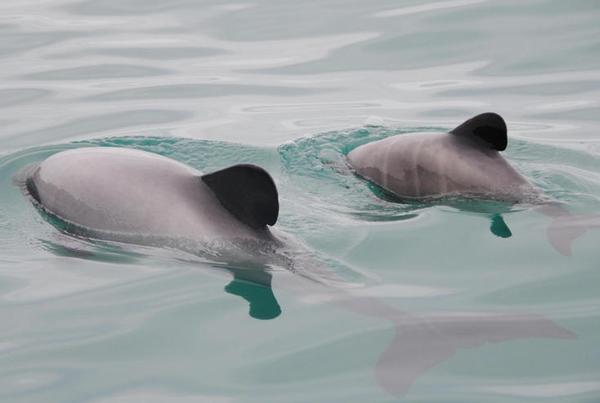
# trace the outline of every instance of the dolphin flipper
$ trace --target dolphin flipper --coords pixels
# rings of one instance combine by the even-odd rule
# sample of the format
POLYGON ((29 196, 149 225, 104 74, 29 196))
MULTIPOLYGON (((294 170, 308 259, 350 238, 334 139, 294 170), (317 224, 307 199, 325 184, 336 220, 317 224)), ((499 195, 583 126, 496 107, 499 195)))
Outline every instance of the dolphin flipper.
POLYGON ((502 215, 498 214, 491 215, 491 220, 490 231, 498 237, 504 238, 508 238, 512 236, 512 233, 510 229, 503 219, 502 215))
POLYGON ((466 121, 448 133, 458 136, 463 137, 475 142, 480 145, 498 151, 504 151, 507 146, 507 127, 503 118, 496 113, 488 112, 476 116, 466 121))
POLYGON ((273 292, 271 285, 271 281, 272 277, 270 273, 259 270, 258 271, 241 269, 240 270, 230 269, 234 276, 233 280, 224 288, 227 293, 239 296, 246 300, 249 304, 249 315, 256 319, 265 320, 277 318, 281 313, 281 308, 273 292))
POLYGON ((274 182, 270 175, 263 169, 255 165, 247 164, 240 164, 202 176, 202 181, 212 190, 219 201, 226 209, 238 219, 252 228, 261 229, 276 223, 279 211, 278 192, 274 182))

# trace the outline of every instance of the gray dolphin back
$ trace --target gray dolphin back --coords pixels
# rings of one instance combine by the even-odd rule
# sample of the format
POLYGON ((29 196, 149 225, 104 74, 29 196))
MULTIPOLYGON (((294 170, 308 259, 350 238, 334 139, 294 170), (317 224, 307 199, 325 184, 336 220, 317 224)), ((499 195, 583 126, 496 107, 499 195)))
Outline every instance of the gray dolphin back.
POLYGON ((21 175, 21 185, 34 203, 61 221, 76 226, 91 237, 115 240, 132 239, 137 243, 147 243, 144 239, 156 238, 193 240, 194 244, 198 242, 212 242, 218 239, 266 239, 270 236, 267 227, 277 222, 279 207, 277 190, 271 176, 261 168, 253 165, 238 165, 204 175, 192 167, 160 155, 132 149, 109 147, 85 147, 56 153, 21 175))
POLYGON ((348 162, 357 174, 373 182, 401 198, 439 197, 457 195, 514 202, 533 197, 538 193, 529 182, 510 165, 499 153, 507 148, 507 127, 502 117, 495 113, 483 113, 466 121, 448 133, 417 133, 392 136, 357 147, 348 154, 348 162))

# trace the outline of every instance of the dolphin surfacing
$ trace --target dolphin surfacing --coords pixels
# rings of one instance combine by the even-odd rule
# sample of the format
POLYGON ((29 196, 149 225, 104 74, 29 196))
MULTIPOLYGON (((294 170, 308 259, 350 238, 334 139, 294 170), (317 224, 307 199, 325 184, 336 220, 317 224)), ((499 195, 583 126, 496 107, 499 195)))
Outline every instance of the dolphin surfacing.
POLYGON ((279 209, 277 189, 270 175, 260 167, 253 165, 237 165, 206 175, 180 162, 155 154, 138 150, 112 147, 91 147, 64 151, 53 155, 40 163, 26 178, 26 190, 39 207, 75 228, 89 232, 93 237, 118 240, 129 237, 136 237, 136 244, 157 235, 163 238, 209 241, 217 239, 237 239, 270 240, 273 236, 267 227, 276 223, 279 209))
MULTIPOLYGON (((277 190, 272 179, 266 171, 254 165, 238 165, 206 175, 186 165, 159 155, 131 149, 100 147, 76 149, 55 154, 28 172, 24 184, 27 192, 38 207, 70 224, 76 229, 101 239, 130 239, 137 243, 153 243, 154 236, 200 240, 227 239, 250 240, 275 244, 279 242, 269 229, 277 220, 279 207, 277 190)), ((429 369, 448 359, 460 349, 474 347, 484 343, 535 337, 563 339, 573 338, 574 334, 546 319, 530 315, 457 315, 419 318, 396 309, 372 297, 355 297, 344 290, 327 288, 335 304, 356 313, 389 321, 394 328, 394 336, 377 361, 375 372, 378 383, 388 392, 398 396, 404 395, 415 381, 429 369)), ((267 271, 232 267, 233 280, 224 289, 228 293, 248 300, 250 316, 261 320, 277 318, 282 312, 270 286, 271 274, 267 271)), ((301 292, 306 293, 306 283, 301 283, 301 292)))
POLYGON ((540 193, 499 154, 507 147, 507 131, 505 121, 496 113, 484 113, 469 120, 446 134, 439 133, 398 135, 360 146, 350 152, 347 157, 348 162, 357 174, 371 181, 401 198, 432 198, 455 195, 471 196, 515 202, 540 193))
MULTIPOLYGON (((347 155, 347 162, 356 174, 372 182, 401 199, 442 199, 450 196, 471 197, 510 203, 528 203, 537 206, 536 210, 553 219, 546 232, 551 245, 561 254, 567 256, 571 255, 571 246, 574 240, 589 229, 600 228, 600 216, 579 216, 571 214, 562 203, 547 197, 516 170, 499 154, 507 148, 507 128, 504 119, 496 113, 483 113, 468 120, 446 134, 437 133, 397 135, 357 147, 347 155)), ((511 236, 510 230, 500 214, 491 214, 491 231, 498 237, 507 238, 511 236)))

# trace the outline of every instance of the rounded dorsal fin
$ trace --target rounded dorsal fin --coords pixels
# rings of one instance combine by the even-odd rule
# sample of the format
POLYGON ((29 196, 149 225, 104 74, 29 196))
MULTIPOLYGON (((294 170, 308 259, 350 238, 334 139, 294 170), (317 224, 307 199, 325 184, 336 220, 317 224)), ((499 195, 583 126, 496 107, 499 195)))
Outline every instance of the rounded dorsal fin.
POLYGON ((499 151, 505 150, 507 146, 507 127, 503 118, 496 113, 488 112, 476 116, 466 121, 448 133, 474 140, 479 144, 488 148, 499 151))
POLYGON ((203 182, 212 190, 219 201, 231 214, 244 223, 255 229, 262 229, 269 225, 274 225, 277 221, 279 209, 278 194, 275 184, 269 173, 262 168, 252 164, 239 164, 202 176, 203 182))

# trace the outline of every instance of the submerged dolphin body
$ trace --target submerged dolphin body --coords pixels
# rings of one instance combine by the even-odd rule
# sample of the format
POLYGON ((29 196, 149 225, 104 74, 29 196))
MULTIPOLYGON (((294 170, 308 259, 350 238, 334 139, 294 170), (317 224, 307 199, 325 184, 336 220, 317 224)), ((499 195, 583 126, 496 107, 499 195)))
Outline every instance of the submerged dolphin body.
MULTIPOLYGON (((548 239, 555 249, 564 255, 570 255, 572 241, 590 228, 597 228, 600 216, 586 219, 572 215, 560 204, 552 202, 509 164, 499 153, 507 148, 507 127, 502 117, 494 113, 483 113, 468 120, 446 134, 440 133, 398 135, 357 147, 348 154, 347 161, 356 174, 374 183, 402 199, 422 199, 437 200, 450 196, 472 197, 511 203, 529 202, 541 205, 538 211, 554 219, 547 231, 548 239)), ((490 212, 491 230, 496 236, 509 237, 511 233, 498 212, 490 212)))

